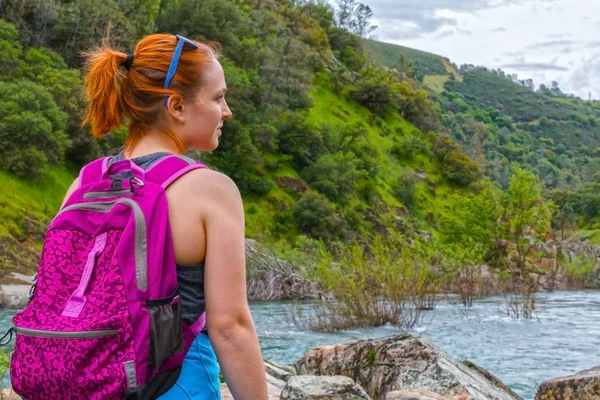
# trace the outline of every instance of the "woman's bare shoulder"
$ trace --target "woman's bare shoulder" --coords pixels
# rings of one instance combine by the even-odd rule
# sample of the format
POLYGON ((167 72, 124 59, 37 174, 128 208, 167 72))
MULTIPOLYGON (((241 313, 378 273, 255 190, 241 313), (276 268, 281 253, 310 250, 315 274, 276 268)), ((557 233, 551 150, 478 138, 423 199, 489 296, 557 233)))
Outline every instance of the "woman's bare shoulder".
POLYGON ((224 201, 228 200, 233 201, 240 200, 241 196, 238 187, 230 177, 223 173, 209 169, 197 169, 188 173, 179 180, 182 188, 194 195, 202 196, 204 198, 213 199, 217 201, 224 201))

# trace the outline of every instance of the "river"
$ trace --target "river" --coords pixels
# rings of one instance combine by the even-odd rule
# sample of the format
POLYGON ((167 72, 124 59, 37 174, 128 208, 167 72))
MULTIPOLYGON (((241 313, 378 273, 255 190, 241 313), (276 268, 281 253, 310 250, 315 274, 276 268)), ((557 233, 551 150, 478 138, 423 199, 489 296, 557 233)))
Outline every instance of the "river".
MULTIPOLYGON (((467 311, 447 300, 440 301, 435 310, 423 313, 422 323, 413 330, 413 334, 425 337, 459 360, 468 359, 491 372, 525 399, 533 399, 539 383, 551 378, 568 375, 600 364, 600 291, 574 291, 539 294, 535 318, 531 320, 513 319, 505 314, 503 297, 490 297, 476 301, 472 309, 467 311)), ((316 333, 305 330, 297 324, 291 316, 297 306, 305 316, 311 313, 311 302, 252 302, 251 310, 257 329, 264 357, 284 363, 292 363, 301 358, 304 352, 316 346, 363 338, 374 338, 400 333, 399 329, 389 326, 372 329, 358 329, 334 334, 316 333)), ((0 316, 0 330, 10 327, 13 311, 1 311, 0 316)))
MULTIPOLYGON (((490 297, 476 302, 471 310, 466 311, 461 307, 442 300, 434 310, 423 314, 423 321, 412 333, 426 338, 459 360, 468 359, 491 372, 525 399, 532 399, 540 383, 551 378, 568 375, 600 365, 600 291, 575 291, 539 294, 536 314, 533 320, 514 319, 506 315, 503 297, 490 297)), ((296 305, 283 302, 261 302, 252 304, 252 311, 265 357, 288 364, 297 361, 306 350, 316 346, 363 338, 371 338, 391 335, 401 332, 390 325, 374 329, 360 329, 334 334, 315 333, 300 329, 289 316, 296 305)), ((310 309, 310 303, 297 303, 307 314, 310 309)))

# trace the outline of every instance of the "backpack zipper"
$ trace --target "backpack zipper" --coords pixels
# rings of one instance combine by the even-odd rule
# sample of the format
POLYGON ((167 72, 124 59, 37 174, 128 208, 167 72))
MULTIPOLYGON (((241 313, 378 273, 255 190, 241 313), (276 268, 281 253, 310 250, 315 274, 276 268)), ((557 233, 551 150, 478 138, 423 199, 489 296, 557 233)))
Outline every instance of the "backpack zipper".
POLYGON ((102 212, 110 212, 116 205, 121 204, 125 205, 131 208, 133 212, 135 221, 135 258, 136 280, 138 289, 143 290, 147 290, 147 249, 146 226, 145 218, 142 209, 136 202, 131 199, 124 198, 115 201, 107 202, 79 203, 71 205, 62 209, 57 215, 55 219, 64 212, 76 210, 82 210, 102 212))
POLYGON ((116 330, 101 330, 79 331, 53 331, 36 329, 16 327, 16 333, 22 335, 31 337, 50 338, 100 338, 104 337, 117 335, 118 331, 116 330))
POLYGON ((132 193, 130 189, 119 189, 121 190, 103 191, 96 191, 88 192, 83 195, 83 198, 110 198, 122 195, 131 195, 132 193))

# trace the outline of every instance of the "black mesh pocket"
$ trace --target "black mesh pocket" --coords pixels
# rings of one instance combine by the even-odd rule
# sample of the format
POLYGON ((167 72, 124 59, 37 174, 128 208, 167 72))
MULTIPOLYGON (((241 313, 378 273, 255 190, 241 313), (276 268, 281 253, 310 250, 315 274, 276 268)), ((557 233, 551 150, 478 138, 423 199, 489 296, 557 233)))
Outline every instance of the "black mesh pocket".
POLYGON ((148 367, 158 370, 164 361, 174 354, 183 351, 182 312, 182 308, 178 290, 170 298, 151 300, 147 301, 150 319, 150 345, 148 357, 148 367))

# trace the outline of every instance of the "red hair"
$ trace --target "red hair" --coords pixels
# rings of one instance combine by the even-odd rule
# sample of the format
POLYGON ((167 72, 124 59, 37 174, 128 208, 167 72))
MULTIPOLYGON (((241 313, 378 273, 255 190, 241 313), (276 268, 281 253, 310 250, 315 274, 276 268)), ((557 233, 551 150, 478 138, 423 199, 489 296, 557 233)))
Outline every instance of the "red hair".
POLYGON ((199 44, 197 49, 184 49, 181 54, 175 75, 167 90, 163 88, 169 66, 178 41, 174 35, 166 34, 153 34, 142 39, 135 48, 133 61, 128 71, 120 70, 127 59, 127 54, 107 47, 99 48, 85 54, 87 60, 85 65, 87 97, 89 107, 82 126, 90 125, 93 137, 101 137, 122 125, 125 115, 129 123, 128 135, 125 150, 130 150, 139 142, 145 131, 151 127, 160 129, 174 141, 182 154, 186 150, 176 134, 164 126, 162 115, 164 97, 178 95, 185 99, 192 100, 202 85, 205 68, 211 62, 219 58, 221 53, 219 44, 212 42, 199 44))

